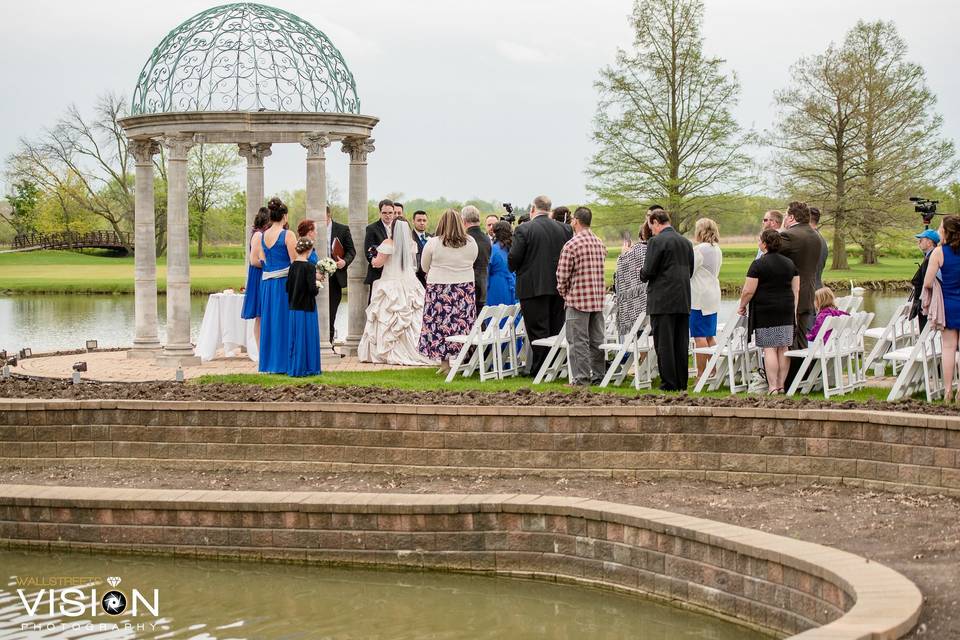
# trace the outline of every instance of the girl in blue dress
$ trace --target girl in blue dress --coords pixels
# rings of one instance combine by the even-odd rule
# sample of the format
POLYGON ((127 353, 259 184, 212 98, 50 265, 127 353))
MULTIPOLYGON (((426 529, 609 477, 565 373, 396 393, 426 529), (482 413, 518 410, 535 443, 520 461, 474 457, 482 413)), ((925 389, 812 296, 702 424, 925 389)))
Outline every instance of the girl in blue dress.
POLYGON ((260 301, 260 288, 264 259, 261 248, 261 242, 263 231, 269 226, 269 210, 265 207, 261 207, 256 215, 253 227, 249 250, 249 260, 247 280, 245 290, 244 304, 241 313, 242 319, 255 319, 254 336, 259 348, 261 318, 260 301))
POLYGON ((307 258, 314 248, 314 242, 308 237, 301 237, 296 244, 297 257, 291 264, 286 284, 289 308, 289 331, 290 359, 287 374, 296 377, 321 374, 319 319, 317 313, 316 298, 318 291, 316 266, 307 258))
POLYGON ((285 228, 288 210, 279 198, 272 198, 268 203, 271 225, 261 236, 261 247, 264 258, 263 272, 260 289, 261 323, 259 371, 269 373, 287 373, 289 366, 289 309, 286 288, 286 282, 291 262, 296 256, 296 242, 292 234, 285 228))
POLYGON ((502 304, 511 305, 517 302, 515 291, 515 274, 509 270, 507 258, 512 242, 512 229, 510 223, 503 221, 499 221, 493 227, 494 238, 488 270, 488 281, 487 304, 492 306, 502 304))

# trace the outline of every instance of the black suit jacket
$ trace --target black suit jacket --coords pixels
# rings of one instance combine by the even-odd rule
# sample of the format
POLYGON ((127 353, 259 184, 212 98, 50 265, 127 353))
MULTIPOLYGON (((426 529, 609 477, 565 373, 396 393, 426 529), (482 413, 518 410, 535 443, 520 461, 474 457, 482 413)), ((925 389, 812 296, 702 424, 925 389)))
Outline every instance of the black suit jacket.
POLYGON ((478 254, 473 265, 475 278, 476 296, 478 303, 478 308, 483 305, 479 303, 485 303, 488 283, 488 266, 490 261, 492 246, 488 236, 478 225, 467 229, 467 233, 476 241, 478 248, 478 254))
POLYGON ((572 230, 542 213, 530 221, 520 225, 514 230, 512 246, 508 255, 508 268, 516 273, 516 294, 519 299, 529 298, 545 295, 558 295, 556 279, 556 271, 560 254, 565 244, 572 236, 572 230))
POLYGON ((647 313, 651 315, 664 314, 689 314, 691 309, 691 286, 690 281, 694 268, 694 255, 692 243, 671 227, 667 227, 648 241, 645 262, 640 274, 640 279, 647 282, 647 313))
POLYGON ((780 253, 791 260, 798 269, 800 280, 799 300, 797 310, 798 316, 807 313, 816 313, 814 298, 817 280, 817 274, 823 245, 821 236, 806 223, 796 225, 786 230, 781 232, 782 246, 780 253))
POLYGON ((815 231, 819 237, 821 245, 821 252, 818 264, 816 282, 816 288, 818 289, 823 287, 823 281, 822 277, 829 255, 829 247, 827 242, 818 229, 815 231))
POLYGON ((373 250, 387 238, 386 228, 380 219, 366 226, 364 245, 364 254, 368 264, 367 274, 364 280, 364 284, 371 284, 382 276, 382 268, 376 268, 372 266, 373 250))
POLYGON ((356 255, 355 246, 348 226, 332 220, 330 233, 331 237, 327 241, 332 243, 334 239, 338 239, 344 250, 343 259, 347 265, 342 269, 338 269, 332 278, 338 283, 341 288, 346 288, 348 281, 347 271, 349 266, 355 258, 356 255))
MULTIPOLYGON (((416 263, 417 267, 416 272, 417 277, 424 286, 426 286, 426 273, 421 268, 421 262, 423 250, 426 243, 420 244, 419 235, 414 228, 412 230, 414 241, 417 246, 417 250, 416 263)), ((433 235, 427 232, 424 232, 425 239, 429 239, 433 235)))

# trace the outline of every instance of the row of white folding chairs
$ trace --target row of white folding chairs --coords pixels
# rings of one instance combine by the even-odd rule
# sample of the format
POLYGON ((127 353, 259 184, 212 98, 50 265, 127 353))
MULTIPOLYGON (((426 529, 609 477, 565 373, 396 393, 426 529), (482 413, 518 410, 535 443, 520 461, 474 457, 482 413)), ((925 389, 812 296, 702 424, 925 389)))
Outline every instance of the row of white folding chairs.
MULTIPOLYGON (((886 361, 899 364, 901 368, 893 387, 887 397, 888 402, 905 399, 922 390, 928 402, 942 398, 946 389, 942 360, 942 345, 941 332, 933 328, 932 323, 927 323, 919 334, 914 344, 889 351, 883 357, 886 361)), ((956 367, 954 373, 954 386, 960 385, 960 354, 958 354, 956 367)))
POLYGON ((753 372, 760 367, 760 351, 751 341, 747 316, 736 315, 725 323, 720 329, 716 339, 716 345, 707 347, 699 347, 692 349, 695 355, 708 355, 709 359, 703 373, 698 379, 694 391, 699 393, 705 390, 715 391, 725 384, 732 392, 749 391, 753 372))
POLYGON ((787 351, 787 357, 801 359, 801 364, 787 394, 792 396, 799 392, 805 395, 821 387, 825 397, 845 394, 865 386, 866 380, 863 367, 863 335, 873 318, 873 313, 859 312, 851 315, 828 317, 821 326, 817 334, 807 348, 787 351))
POLYGON ((600 346, 607 354, 613 354, 612 359, 607 364, 607 369, 599 386, 622 385, 628 374, 633 373, 633 385, 635 389, 650 388, 656 371, 656 358, 653 344, 652 327, 647 314, 641 312, 623 339, 605 343, 600 346))
POLYGON ((523 345, 526 337, 519 304, 486 306, 482 308, 468 334, 446 337, 447 342, 461 344, 461 349, 451 362, 451 367, 445 382, 451 382, 458 374, 468 378, 478 371, 480 381, 516 376, 523 365, 526 350, 523 345))
POLYGON ((909 301, 903 304, 899 305, 885 326, 869 328, 865 331, 865 336, 876 341, 864 361, 863 365, 866 375, 873 367, 889 362, 896 376, 906 358, 885 358, 888 353, 911 347, 915 344, 920 334, 917 318, 910 319, 911 305, 909 301))

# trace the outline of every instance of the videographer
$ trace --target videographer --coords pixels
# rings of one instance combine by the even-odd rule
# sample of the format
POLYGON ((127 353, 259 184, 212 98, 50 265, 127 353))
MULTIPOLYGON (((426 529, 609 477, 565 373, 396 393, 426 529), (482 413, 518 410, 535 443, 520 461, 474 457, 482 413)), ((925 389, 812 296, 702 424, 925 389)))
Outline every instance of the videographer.
POLYGON ((917 239, 919 249, 923 252, 924 257, 911 281, 913 287, 911 308, 909 319, 917 318, 921 332, 927 321, 927 315, 923 313, 921 300, 923 285, 929 263, 931 253, 940 243, 940 235, 932 229, 927 229, 913 237, 917 239))

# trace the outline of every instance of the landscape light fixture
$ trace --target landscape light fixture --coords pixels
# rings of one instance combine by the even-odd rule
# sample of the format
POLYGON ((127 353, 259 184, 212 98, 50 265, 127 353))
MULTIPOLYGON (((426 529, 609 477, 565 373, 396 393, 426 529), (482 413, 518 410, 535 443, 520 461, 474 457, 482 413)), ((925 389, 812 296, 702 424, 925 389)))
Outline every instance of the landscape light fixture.
POLYGON ((97 349, 98 347, 98 341, 96 340, 86 340, 86 350, 89 351, 93 351, 97 349))
POLYGON ((29 347, 25 347, 20 350, 19 355, 20 359, 23 359, 28 358, 32 356, 32 351, 29 347))
POLYGON ((73 371, 72 378, 72 384, 76 385, 80 383, 81 379, 81 372, 87 372, 87 365, 85 361, 75 362, 72 367, 73 371))
POLYGON ((181 365, 178 364, 178 366, 176 372, 176 381, 179 382, 184 382, 184 373, 181 365))
POLYGON ((7 359, 8 355, 6 350, 0 350, 0 362, 1 362, 5 363, 7 359))

